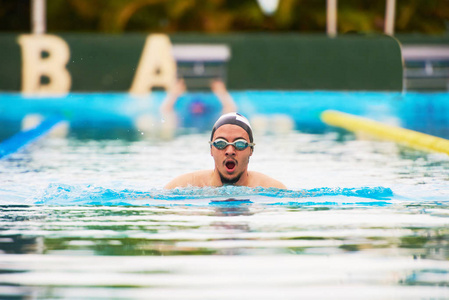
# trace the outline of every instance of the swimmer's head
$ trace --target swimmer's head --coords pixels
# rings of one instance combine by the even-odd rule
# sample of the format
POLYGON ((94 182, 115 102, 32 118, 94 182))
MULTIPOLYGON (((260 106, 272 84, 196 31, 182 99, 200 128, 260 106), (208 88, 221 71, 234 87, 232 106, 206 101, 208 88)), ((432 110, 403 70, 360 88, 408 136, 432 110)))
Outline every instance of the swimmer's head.
POLYGON ((248 134, 251 144, 253 141, 253 136, 251 126, 248 120, 243 116, 238 113, 234 112, 230 113, 228 113, 221 116, 215 123, 213 127, 210 140, 212 141, 215 131, 220 127, 227 124, 236 125, 244 129, 248 134))

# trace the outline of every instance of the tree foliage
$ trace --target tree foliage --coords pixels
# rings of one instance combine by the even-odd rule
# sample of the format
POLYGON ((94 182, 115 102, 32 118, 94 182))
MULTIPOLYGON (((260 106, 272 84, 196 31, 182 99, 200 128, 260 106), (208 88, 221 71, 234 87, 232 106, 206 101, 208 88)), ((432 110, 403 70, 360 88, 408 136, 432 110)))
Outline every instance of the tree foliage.
MULTIPOLYGON (((184 32, 224 33, 229 32, 289 32, 314 33, 326 31, 326 0, 280 0, 278 9, 273 16, 265 16, 255 0, 47 0, 47 27, 49 32, 95 32, 112 33, 135 32, 163 32, 167 33, 184 32)), ((411 33, 440 34, 449 31, 449 0, 397 0, 395 31, 399 33, 411 33)), ((352 32, 383 32, 386 0, 369 1, 363 0, 339 0, 338 5, 338 29, 339 33, 352 32)), ((0 17, 3 21, 0 30, 5 31, 29 31, 30 0, 0 0, 0 17)))

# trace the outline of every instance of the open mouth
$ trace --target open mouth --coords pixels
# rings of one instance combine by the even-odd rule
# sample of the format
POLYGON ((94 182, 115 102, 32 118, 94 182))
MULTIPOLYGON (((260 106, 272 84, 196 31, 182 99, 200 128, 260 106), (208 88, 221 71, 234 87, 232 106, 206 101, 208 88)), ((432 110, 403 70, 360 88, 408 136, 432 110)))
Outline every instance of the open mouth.
POLYGON ((230 160, 226 162, 225 165, 227 172, 230 173, 234 171, 236 166, 236 162, 231 160, 230 160))

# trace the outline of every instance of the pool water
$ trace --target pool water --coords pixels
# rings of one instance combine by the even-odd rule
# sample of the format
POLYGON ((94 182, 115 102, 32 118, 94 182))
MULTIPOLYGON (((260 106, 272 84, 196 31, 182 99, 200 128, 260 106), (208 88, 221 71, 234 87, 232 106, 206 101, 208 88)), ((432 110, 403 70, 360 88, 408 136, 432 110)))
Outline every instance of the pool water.
POLYGON ((388 142, 356 139, 352 134, 337 132, 314 134, 295 130, 281 134, 255 133, 256 148, 249 169, 268 174, 287 185, 288 190, 229 187, 200 189, 194 188, 166 191, 161 187, 174 177, 186 172, 214 167, 208 144, 209 133, 182 135, 167 141, 143 137, 136 139, 90 139, 45 137, 23 150, 0 161, 0 252, 0 298, 13 299, 324 299, 449 299, 449 156, 442 154, 420 152, 388 142))

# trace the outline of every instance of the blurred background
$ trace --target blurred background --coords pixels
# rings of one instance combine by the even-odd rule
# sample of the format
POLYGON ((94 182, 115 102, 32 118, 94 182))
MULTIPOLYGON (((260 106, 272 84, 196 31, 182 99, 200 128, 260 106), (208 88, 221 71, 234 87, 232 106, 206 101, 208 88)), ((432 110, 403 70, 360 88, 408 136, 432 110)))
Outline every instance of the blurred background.
MULTIPOLYGON (((0 32, 3 57, 0 62, 13 73, 0 80, 0 90, 19 90, 20 78, 19 59, 14 34, 32 33, 46 33, 62 36, 69 45, 72 59, 67 67, 73 76, 84 75, 73 80, 72 91, 107 90, 125 90, 129 88, 132 74, 128 74, 126 67, 136 65, 146 35, 156 33, 168 34, 173 44, 226 44, 229 48, 227 74, 219 76, 233 89, 275 89, 314 90, 319 89, 338 90, 342 89, 359 90, 396 90, 401 89, 425 91, 447 91, 449 87, 449 0, 379 0, 375 1, 355 0, 120 0, 16 0, 0 0, 0 32), (318 37, 324 38, 329 37, 381 36, 385 35, 392 36, 400 42, 403 65, 395 83, 390 85, 376 84, 381 81, 394 82, 379 75, 375 80, 367 79, 374 84, 356 84, 361 75, 354 70, 357 66, 365 72, 379 68, 384 75, 393 72, 380 66, 372 53, 363 52, 352 45, 353 52, 346 63, 334 53, 345 53, 344 47, 323 52, 332 44, 323 40, 326 46, 313 46, 308 54, 306 48, 318 37), (98 49, 93 63, 99 65, 90 72, 111 68, 110 63, 127 59, 124 68, 88 77, 74 69, 82 66, 80 59, 87 59, 90 50, 76 50, 87 43, 91 46, 87 49, 98 49), (300 77, 296 70, 306 69, 307 61, 320 60, 324 57, 347 67, 352 61, 355 65, 351 68, 352 80, 341 84, 334 83, 340 79, 339 66, 332 66, 322 72, 308 66, 308 72, 300 77), (264 68, 274 74, 280 70, 286 75, 281 78, 274 76, 259 79, 261 60, 264 68), (289 62, 282 65, 282 57, 307 57, 306 61, 294 65, 289 62), (371 57, 371 65, 363 66, 352 55, 363 55, 371 57), (336 74, 333 84, 323 84, 323 77, 330 72, 336 74), (126 45, 126 58, 120 53, 113 57, 110 51, 118 51, 126 45), (303 82, 287 82, 293 77, 302 78, 303 82), (260 60, 249 63, 255 54, 260 54, 260 60), (126 42, 112 38, 126 36, 126 42), (99 51, 101 41, 105 41, 104 50, 99 51), (242 79, 243 71, 252 73, 242 79), (44 10, 32 6, 41 3, 44 10), (106 50, 109 56, 103 63, 104 54, 106 50), (255 53, 254 49, 267 52, 263 54, 255 53), (96 78, 102 78, 102 84, 95 82, 96 78), (117 42, 109 45, 111 39, 117 42), (271 61, 274 66, 265 65, 271 61)), ((379 56, 380 61, 393 51, 389 50, 379 56)), ((179 71, 184 67, 178 61, 179 71)))
MULTIPOLYGON (((59 93, 103 93, 130 92, 137 78, 149 78, 138 75, 147 37, 156 33, 166 34, 173 45, 173 55, 177 65, 176 77, 185 79, 191 99, 177 101, 175 110, 186 120, 191 111, 189 102, 197 103, 200 97, 204 103, 215 103, 216 99, 209 94, 211 80, 220 79, 232 93, 238 107, 248 115, 267 114, 289 115, 296 128, 323 128, 318 116, 323 110, 331 108, 362 115, 373 110, 370 105, 364 105, 361 100, 343 101, 328 95, 290 94, 252 94, 247 91, 344 91, 443 92, 440 98, 445 98, 449 89, 449 0, 219 0, 0 0, 0 64, 6 72, 0 73, 0 91, 9 92, 25 91, 25 73, 23 52, 31 47, 20 46, 20 36, 30 33, 44 33, 59 37, 68 61, 61 64, 68 73, 67 88, 59 93), (208 46, 201 51, 194 47, 187 50, 186 46, 208 46), (39 15, 42 27, 36 26, 39 15), (41 3, 41 9, 36 9, 36 3, 41 3), (356 110, 354 102, 361 106, 356 110)), ((88 125, 99 110, 106 120, 117 120, 117 115, 125 119, 126 127, 132 127, 146 110, 156 114, 165 96, 157 85, 150 101, 129 105, 131 100, 118 96, 114 105, 105 97, 84 103, 72 94, 63 103, 49 99, 38 104, 23 98, 2 102, 4 114, 16 123, 27 114, 38 113, 50 116, 57 112, 70 117, 72 127, 88 125), (86 106, 91 110, 91 114, 86 113, 86 106)), ((435 100, 430 104, 420 99, 400 102, 394 100, 385 105, 403 120, 402 126, 446 136, 447 112, 439 107, 441 100, 435 100), (442 120, 438 132, 432 132, 436 120, 442 120)), ((43 74, 34 81, 41 87, 62 77, 43 74)), ((380 103, 379 99, 368 99, 366 103, 380 103)), ((42 51, 40 59, 45 60, 49 53, 42 51)))
MULTIPOLYGON (((161 32, 165 33, 184 32, 222 33, 237 32, 283 32, 316 33, 326 32, 326 0, 279 0, 277 9, 271 14, 264 13, 256 0, 83 0, 49 0, 47 4, 47 29, 48 33, 72 32, 124 33, 129 32, 161 32)), ((418 34, 444 37, 449 38, 449 0, 397 0, 396 5, 395 32, 398 36, 405 34, 418 34)), ((384 29, 384 21, 387 1, 345 0, 338 2, 338 14, 337 25, 339 33, 382 33, 384 29)), ((31 0, 0 0, 0 31, 13 32, 28 32, 31 27, 30 20, 31 0)))

